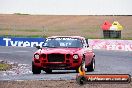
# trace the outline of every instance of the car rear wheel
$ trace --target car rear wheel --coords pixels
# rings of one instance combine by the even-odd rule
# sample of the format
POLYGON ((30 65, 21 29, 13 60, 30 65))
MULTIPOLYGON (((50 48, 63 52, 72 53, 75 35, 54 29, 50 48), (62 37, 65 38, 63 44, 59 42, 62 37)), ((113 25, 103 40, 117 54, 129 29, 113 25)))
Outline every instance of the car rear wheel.
POLYGON ((33 61, 32 64, 32 70, 33 74, 40 74, 41 73, 41 69, 35 66, 33 61))
POLYGON ((87 71, 94 71, 95 69, 95 60, 94 57, 91 63, 87 68, 87 71))
POLYGON ((45 69, 44 71, 49 74, 50 73, 52 73, 52 70, 50 69, 45 69))

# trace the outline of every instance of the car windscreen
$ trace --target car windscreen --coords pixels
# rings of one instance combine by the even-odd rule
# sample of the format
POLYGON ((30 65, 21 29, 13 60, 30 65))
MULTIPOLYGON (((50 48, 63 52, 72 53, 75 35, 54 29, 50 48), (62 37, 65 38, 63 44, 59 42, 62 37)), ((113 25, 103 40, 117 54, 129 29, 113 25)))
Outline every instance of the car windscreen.
POLYGON ((81 39, 77 38, 48 38, 48 40, 47 38, 43 47, 54 48, 82 48, 83 44, 82 45, 81 39))

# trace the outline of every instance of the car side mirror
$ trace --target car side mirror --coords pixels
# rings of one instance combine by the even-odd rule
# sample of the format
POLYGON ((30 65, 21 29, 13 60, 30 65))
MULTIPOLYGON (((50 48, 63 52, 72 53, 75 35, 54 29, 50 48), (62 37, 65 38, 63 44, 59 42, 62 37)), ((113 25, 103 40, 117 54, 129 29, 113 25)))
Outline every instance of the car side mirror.
POLYGON ((89 47, 88 43, 87 46, 88 47, 89 47))
POLYGON ((38 49, 43 49, 39 46, 34 46, 38 49))
POLYGON ((88 46, 89 48, 88 39, 85 39, 87 44, 87 48, 88 46))

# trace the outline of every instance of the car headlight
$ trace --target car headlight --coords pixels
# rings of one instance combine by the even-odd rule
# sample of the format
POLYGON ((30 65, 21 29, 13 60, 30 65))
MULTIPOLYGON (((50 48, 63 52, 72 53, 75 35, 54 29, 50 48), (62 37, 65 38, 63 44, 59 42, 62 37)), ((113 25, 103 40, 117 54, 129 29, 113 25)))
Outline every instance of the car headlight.
POLYGON ((78 59, 79 56, 76 54, 74 56, 73 54, 73 59, 78 59))
POLYGON ((35 54, 34 57, 35 59, 39 59, 39 54, 35 54))

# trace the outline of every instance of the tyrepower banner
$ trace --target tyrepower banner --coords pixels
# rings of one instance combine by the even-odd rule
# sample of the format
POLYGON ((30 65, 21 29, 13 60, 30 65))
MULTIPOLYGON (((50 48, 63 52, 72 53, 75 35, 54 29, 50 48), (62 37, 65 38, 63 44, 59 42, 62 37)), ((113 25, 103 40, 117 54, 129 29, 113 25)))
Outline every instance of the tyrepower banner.
POLYGON ((114 50, 127 51, 132 51, 132 40, 114 40, 100 39, 89 39, 88 42, 89 42, 89 46, 90 46, 94 49, 99 49, 110 50, 114 50))
MULTIPOLYGON (((89 45, 91 47, 94 49, 100 49, 109 50, 113 50, 132 51, 132 40, 116 40, 100 39, 88 39, 89 45)), ((7 37, 9 38, 5 37, 0 37, 0 46, 12 46, 27 47, 34 47, 34 45, 38 46, 42 46, 43 45, 45 40, 47 39, 45 38, 28 38, 12 37, 7 37)))
POLYGON ((26 47, 34 47, 35 45, 38 46, 42 46, 44 44, 45 38, 26 38, 12 37, 7 37, 9 38, 4 37, 0 37, 0 46, 13 46, 26 47))

